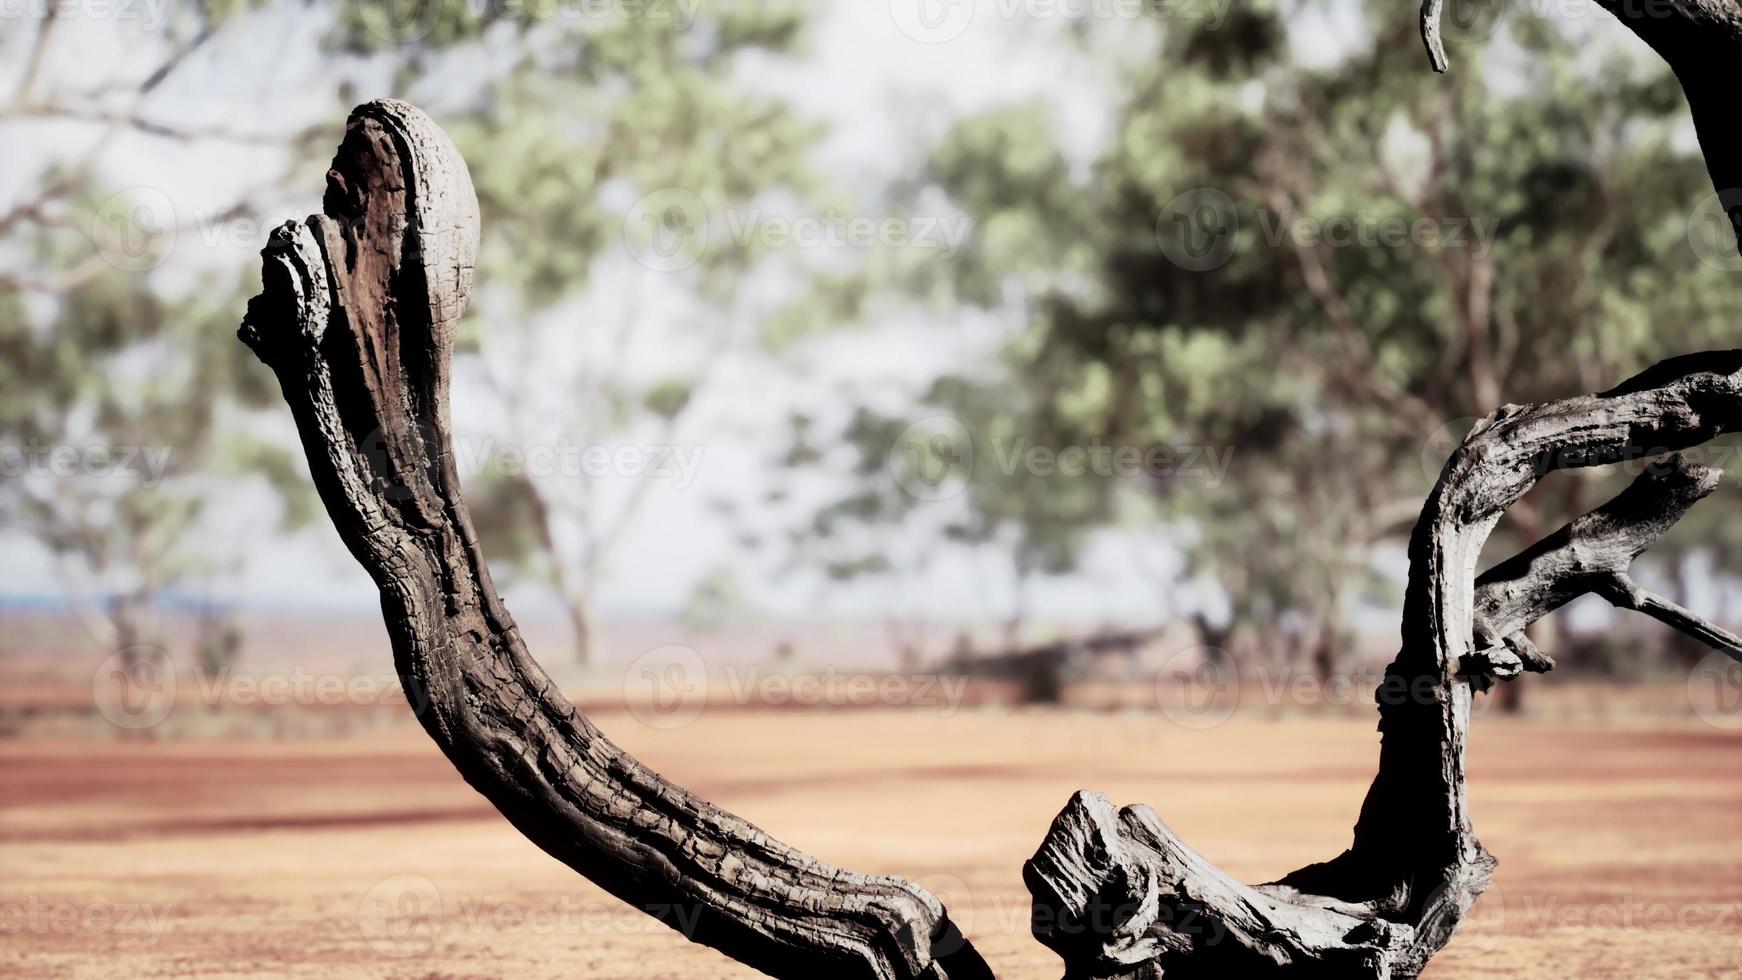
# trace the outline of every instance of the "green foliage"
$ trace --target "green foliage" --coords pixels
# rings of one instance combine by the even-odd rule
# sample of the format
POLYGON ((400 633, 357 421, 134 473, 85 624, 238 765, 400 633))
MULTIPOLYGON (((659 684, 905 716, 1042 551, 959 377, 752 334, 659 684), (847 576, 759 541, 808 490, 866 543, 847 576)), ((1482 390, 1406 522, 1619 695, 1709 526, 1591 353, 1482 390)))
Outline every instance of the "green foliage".
POLYGON ((689 629, 700 632, 713 632, 746 615, 749 610, 749 603, 739 582, 738 574, 729 566, 715 566, 695 584, 678 615, 679 622, 689 629))
MULTIPOLYGON (((588 446, 681 439, 679 428, 737 335, 774 337, 810 319, 815 306, 753 311, 739 295, 739 285, 771 264, 804 265, 744 228, 757 214, 813 204, 822 193, 806 162, 819 128, 791 112, 778 94, 745 82, 744 66, 797 51, 810 8, 802 3, 734 2, 585 5, 521 2, 490 5, 480 17, 458 0, 351 6, 343 11, 330 43, 337 49, 388 57, 396 69, 396 89, 413 98, 426 87, 444 91, 454 63, 473 66, 478 92, 439 114, 468 164, 479 199, 483 234, 472 312, 462 324, 461 355, 475 353, 508 423, 499 437, 547 439, 588 446), (703 351, 694 364, 672 357, 652 371, 635 368, 637 317, 648 292, 707 313, 683 325, 686 351, 703 351), (577 322, 571 311, 586 298, 606 293, 624 304, 609 322, 577 322), (564 394, 560 405, 536 404, 528 377, 552 375, 564 394), (656 280, 631 267, 625 284, 599 282, 600 271, 632 255, 656 280)), ((579 622, 646 490, 647 478, 607 504, 589 474, 529 475, 468 474, 468 492, 486 550, 523 576, 554 586, 579 622)))
MULTIPOLYGON (((1450 445, 1433 450, 1435 433, 1511 401, 1540 400, 1600 389, 1666 355, 1733 344, 1742 280, 1699 260, 1687 244, 1687 220, 1709 188, 1701 159, 1673 138, 1686 113, 1673 78, 1658 64, 1579 47, 1529 12, 1514 12, 1499 41, 1462 50, 1457 72, 1443 78, 1425 70, 1413 19, 1376 10, 1372 36, 1339 65, 1315 69, 1295 62, 1273 9, 1241 7, 1220 31, 1179 26, 1129 72, 1130 95, 1111 140, 1085 180, 1073 177, 1044 106, 1006 106, 961 122, 933 152, 924 177, 972 217, 974 233, 949 270, 957 301, 1010 315, 1016 327, 1001 364, 940 381, 913 411, 959 417, 977 444, 1027 436, 1040 445, 1214 446, 1234 453, 1228 480, 1031 478, 974 472, 958 526, 977 541, 1013 528, 1018 566, 1066 570, 1089 530, 1110 525, 1138 499, 1149 519, 1194 529, 1187 538, 1191 573, 1218 581, 1242 622, 1271 625, 1292 609, 1336 636, 1345 605, 1377 590, 1370 565, 1376 546, 1401 540, 1450 445), (1202 231, 1204 188, 1221 196, 1206 262, 1168 250, 1170 235, 1202 231), (1337 227, 1374 230, 1369 241, 1327 242, 1337 227)), ((1610 482, 1574 476, 1534 494, 1495 545, 1509 549, 1598 502, 1610 482)), ((865 461, 888 451, 885 430, 848 430, 865 461)), ((899 507, 855 508, 863 522, 905 521, 899 507)))
MULTIPOLYGON (((220 492, 213 478, 224 473, 262 475, 283 494, 285 523, 297 524, 313 516, 313 497, 304 475, 285 449, 240 436, 223 415, 266 396, 233 338, 235 313, 243 303, 242 285, 179 297, 166 296, 147 275, 107 268, 44 305, 46 316, 32 319, 20 297, 8 295, 0 322, 0 383, 8 393, 0 406, 0 442, 20 453, 19 464, 0 476, 0 523, 25 533, 105 588, 151 596, 187 575, 212 571, 216 552, 195 534, 200 519, 220 492)), ((53 230, 40 229, 30 234, 41 265, 53 268, 60 250, 73 246, 53 230)))
POLYGON ((656 383, 647 389, 644 399, 645 409, 660 419, 669 421, 676 418, 687 406, 694 391, 694 386, 690 381, 672 379, 656 383))

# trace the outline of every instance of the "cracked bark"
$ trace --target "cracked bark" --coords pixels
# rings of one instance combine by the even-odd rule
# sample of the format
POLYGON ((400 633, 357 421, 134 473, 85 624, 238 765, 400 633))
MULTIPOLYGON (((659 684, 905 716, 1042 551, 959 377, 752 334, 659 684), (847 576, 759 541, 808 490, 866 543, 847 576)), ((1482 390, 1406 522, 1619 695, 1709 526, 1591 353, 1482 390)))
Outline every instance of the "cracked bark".
MULTIPOLYGON (((1608 392, 1541 405, 1504 407, 1478 425, 1448 462, 1413 531, 1401 650, 1376 692, 1382 736, 1379 769, 1360 811, 1351 847, 1337 857, 1254 888, 1235 882, 1181 842, 1146 806, 1115 807, 1102 795, 1079 791, 1061 812, 1023 873, 1035 901, 1033 933, 1065 959, 1067 980, 1139 980, 1240 975, 1343 978, 1413 977, 1450 938, 1467 909, 1484 892, 1495 863, 1472 833, 1465 795, 1464 750, 1472 693, 1524 672, 1554 667, 1523 633, 1532 621, 1579 595, 1595 592, 1620 607, 1642 611, 1742 660, 1742 639, 1640 589, 1626 573, 1633 560, 1715 486, 1720 474, 1676 456, 1645 473, 1624 493, 1475 580, 1478 553, 1502 513, 1552 470, 1672 454, 1742 426, 1742 350, 1673 357, 1608 392)), ((1742 8, 1733 0, 1596 0, 1665 59, 1684 88, 1710 175, 1742 249, 1742 130, 1734 124, 1735 64, 1742 52, 1742 8)), ((1439 29, 1443 0, 1421 0, 1421 33, 1435 71, 1449 68, 1439 29)))
MULTIPOLYGON (((612 744, 557 690, 531 657, 492 585, 455 474, 447 406, 453 327, 466 307, 478 237, 477 205, 463 161, 440 128, 407 104, 382 100, 355 109, 329 175, 322 213, 277 229, 263 253, 263 292, 252 300, 239 334, 278 375, 323 501, 342 539, 377 584, 398 670, 421 723, 460 773, 534 843, 623 900, 726 955, 777 976, 959 979, 992 974, 931 894, 898 878, 854 875, 792 849, 658 776, 612 744)), ((1381 760, 1346 852, 1266 885, 1240 885, 1182 844, 1146 806, 1117 809, 1093 792, 1074 796, 1023 873, 1034 897, 1033 933, 1065 959, 1068 978, 1272 976, 1350 978, 1414 977, 1447 941, 1495 866, 1471 831, 1464 791, 1464 747, 1472 692, 1521 672, 1554 666, 1522 633, 1534 619, 1588 591, 1659 618, 1737 657, 1738 638, 1641 589, 1627 576, 1630 563, 1717 484, 1718 472, 1672 455, 1742 425, 1742 349, 1674 357, 1607 392, 1547 404, 1504 407, 1478 425, 1450 459, 1412 534, 1402 648, 1379 688, 1381 760), (1501 514, 1554 469, 1658 458, 1624 493, 1476 579, 1475 560, 1501 514)))
POLYGON ((278 375, 322 499, 343 541, 376 582, 398 670, 421 723, 460 773, 534 843, 602 887, 694 940, 775 976, 960 979, 992 975, 933 895, 899 878, 854 874, 804 854, 674 785, 615 746, 557 690, 531 656, 490 580, 455 472, 447 410, 453 328, 466 307, 479 231, 477 205, 466 167, 445 132, 407 103, 378 100, 355 109, 329 175, 322 213, 276 229, 263 253, 263 292, 251 301, 239 335, 278 375))
POLYGON ((1537 405, 1504 407, 1480 423, 1451 457, 1412 534, 1402 647, 1376 692, 1382 736, 1379 770, 1362 806, 1350 848, 1330 861, 1301 869, 1272 884, 1249 887, 1234 881, 1178 840, 1147 806, 1117 809, 1098 793, 1078 792, 1055 821, 1024 873, 1035 902, 1034 933, 1064 958, 1068 980, 1258 976, 1386 979, 1416 976, 1487 886, 1495 862, 1472 833, 1465 795, 1464 751, 1472 693, 1519 672, 1553 667, 1523 636, 1525 626, 1587 591, 1653 614, 1742 660, 1735 637, 1637 589, 1626 575, 1631 562, 1719 483, 1720 473, 1673 454, 1742 427, 1742 349, 1671 358, 1608 392, 1537 405), (1504 511, 1553 470, 1659 457, 1624 493, 1480 576, 1473 575, 1481 547, 1504 511))

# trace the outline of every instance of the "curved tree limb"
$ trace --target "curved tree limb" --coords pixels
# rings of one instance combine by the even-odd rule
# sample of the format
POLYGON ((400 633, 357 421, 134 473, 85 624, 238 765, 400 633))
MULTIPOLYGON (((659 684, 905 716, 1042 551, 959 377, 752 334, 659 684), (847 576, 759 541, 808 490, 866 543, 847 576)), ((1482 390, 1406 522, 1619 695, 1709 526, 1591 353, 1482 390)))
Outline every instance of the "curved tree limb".
POLYGON ((853 874, 799 852, 665 780, 611 743, 560 693, 533 659, 492 584, 460 488, 451 447, 448 392, 454 325, 466 307, 479 231, 477 205, 465 164, 441 128, 407 103, 378 100, 355 109, 329 175, 322 214, 277 228, 263 254, 264 291, 252 300, 239 335, 275 372, 292 411, 321 497, 344 542, 377 583, 397 667, 423 726, 463 776, 535 844, 617 896, 701 943, 775 976, 955 980, 992 975, 931 894, 901 879, 853 874))
POLYGON ((1620 590, 1632 561, 1717 484, 1718 472, 1677 457, 1651 468, 1616 498, 1476 579, 1480 549, 1504 511, 1551 471, 1670 454, 1742 427, 1742 349, 1685 356, 1662 362, 1609 392, 1531 406, 1506 406, 1478 424, 1449 460, 1412 533, 1402 648, 1377 690, 1382 738, 1379 769, 1361 810, 1351 847, 1329 862, 1306 867, 1269 886, 1242 886, 1186 847, 1145 807, 1114 808, 1099 794, 1078 793, 1060 814, 1024 873, 1035 902, 1034 933, 1063 957, 1072 980, 1244 976, 1386 978, 1416 976, 1450 937, 1467 909, 1485 889, 1495 863, 1472 833, 1465 795, 1464 752, 1473 689, 1509 672, 1552 666, 1521 634, 1531 621, 1585 592, 1597 591, 1722 645, 1729 635, 1641 593, 1620 590))

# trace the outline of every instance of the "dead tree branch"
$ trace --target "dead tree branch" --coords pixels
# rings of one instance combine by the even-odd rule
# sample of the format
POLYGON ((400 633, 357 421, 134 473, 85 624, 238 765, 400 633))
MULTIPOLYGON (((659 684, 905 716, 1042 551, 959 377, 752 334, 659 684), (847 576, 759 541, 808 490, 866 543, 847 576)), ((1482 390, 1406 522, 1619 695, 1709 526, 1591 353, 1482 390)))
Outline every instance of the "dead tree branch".
POLYGON ((693 939, 774 976, 954 980, 992 975, 934 896, 904 880, 845 872, 776 841, 752 825, 671 784, 614 745, 560 693, 530 655, 491 582, 459 485, 451 445, 448 397, 454 326, 466 307, 479 233, 477 205, 466 167, 445 133, 418 110, 401 102, 378 100, 355 109, 329 175, 322 213, 278 228, 263 253, 264 291, 251 302, 239 335, 276 373, 296 421, 322 499, 344 542, 377 583, 399 674, 426 730, 463 776, 533 842, 605 889, 693 939))
POLYGON ((1099 794, 1077 793, 1058 817, 1024 873, 1035 902, 1034 934, 1063 957, 1071 980, 1264 976, 1386 979, 1417 976, 1486 887, 1495 862, 1472 833, 1465 795, 1464 750, 1473 691, 1520 670, 1552 667, 1521 633, 1530 622, 1587 591, 1657 616, 1721 648, 1733 649, 1734 637, 1628 585, 1627 570, 1635 558, 1718 484, 1719 472, 1677 457, 1649 469, 1619 496, 1476 579, 1474 563, 1501 514, 1553 470, 1665 456, 1742 427, 1742 349, 1674 357, 1608 392, 1531 406, 1506 406, 1477 425, 1451 458, 1421 513, 1410 544, 1410 579, 1403 619, 1403 646, 1376 692, 1382 736, 1379 770, 1362 806, 1351 847, 1330 862, 1304 867, 1274 884, 1252 887, 1235 882, 1176 838, 1146 806, 1115 808, 1099 794))
MULTIPOLYGON (((377 583, 398 669, 422 724, 463 776, 533 842, 606 889, 694 939, 775 976, 950 980, 992 976, 933 895, 901 879, 851 874, 797 851, 670 783, 616 747, 565 699, 531 657, 490 580, 456 475, 447 405, 454 327, 467 303, 479 230, 476 201, 464 163, 444 133, 412 106, 384 100, 355 109, 330 173, 322 213, 277 229, 263 254, 263 292, 251 302, 239 334, 278 375, 323 500, 342 539, 377 583)), ((1246 976, 1385 978, 1417 976, 1484 889, 1495 863, 1472 834, 1465 797, 1464 750, 1472 692, 1516 672, 1553 667, 1522 635, 1531 621, 1587 591, 1656 617, 1735 655, 1738 638, 1635 586, 1630 564, 1718 483, 1718 472, 1671 455, 1618 496, 1477 578, 1474 563, 1500 516, 1552 470, 1668 456, 1742 426, 1742 349, 1671 358, 1608 392, 1538 405, 1504 407, 1479 424, 1452 456, 1414 526, 1402 648, 1377 692, 1382 736, 1379 768, 1345 853, 1265 886, 1240 885, 1187 847, 1146 807, 1115 808, 1097 793, 1076 793, 1023 871, 1035 901, 1034 934, 1063 957, 1072 980, 1246 976)))
POLYGON ((1652 465, 1617 497, 1485 572, 1476 582, 1473 633, 1476 649, 1464 666, 1467 674, 1508 680, 1522 671, 1547 672, 1554 661, 1538 653, 1523 631, 1540 617, 1587 593, 1598 594, 1618 607, 1643 612, 1734 656, 1742 654, 1735 637, 1686 610, 1640 589, 1627 574, 1633 561, 1719 484, 1723 473, 1677 455, 1652 465))

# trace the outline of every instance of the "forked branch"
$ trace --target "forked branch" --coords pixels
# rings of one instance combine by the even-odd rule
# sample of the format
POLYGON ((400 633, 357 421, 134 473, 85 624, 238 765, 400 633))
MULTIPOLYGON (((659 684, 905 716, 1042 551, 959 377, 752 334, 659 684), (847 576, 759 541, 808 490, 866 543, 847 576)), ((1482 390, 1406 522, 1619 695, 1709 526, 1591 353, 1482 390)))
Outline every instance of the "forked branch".
POLYGON ((1402 649, 1377 690, 1383 736, 1379 769, 1363 805, 1351 847, 1331 861, 1304 868, 1271 885, 1242 886, 1186 846, 1146 807, 1115 808, 1100 794, 1079 793, 1066 805, 1024 873, 1035 902, 1034 933, 1063 957, 1071 980, 1244 976, 1372 978, 1414 977, 1446 942, 1487 883, 1495 863, 1471 832, 1465 795, 1464 752, 1472 690, 1523 670, 1552 667, 1522 634, 1531 621, 1589 591, 1648 612, 1733 653, 1735 637, 1630 585, 1631 563, 1716 485, 1721 474, 1676 455, 1652 465, 1622 494, 1476 579, 1475 566, 1482 545, 1504 511, 1551 470, 1665 456, 1742 427, 1742 349, 1685 356, 1661 363, 1609 392, 1533 406, 1507 406, 1480 423, 1451 457, 1414 530, 1402 649))
POLYGON ((1508 679, 1524 671, 1545 672, 1555 665, 1537 650, 1523 631, 1544 615, 1585 594, 1597 594, 1620 608, 1639 610, 1736 657, 1742 654, 1734 636, 1691 612, 1642 590, 1629 576, 1631 564, 1696 503, 1718 488, 1723 473, 1676 455, 1650 465, 1633 484, 1615 498, 1490 569, 1476 581, 1473 634, 1477 650, 1464 662, 1465 672, 1480 690, 1486 687, 1478 678, 1508 679))

